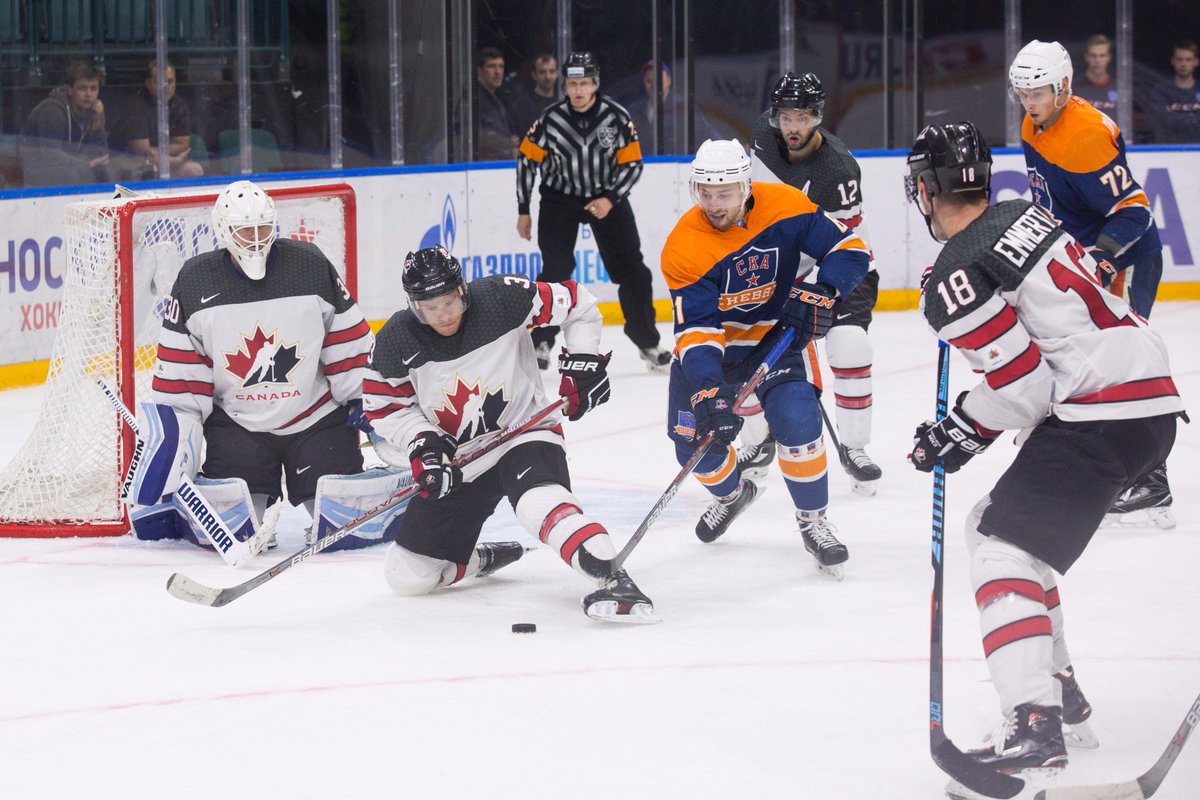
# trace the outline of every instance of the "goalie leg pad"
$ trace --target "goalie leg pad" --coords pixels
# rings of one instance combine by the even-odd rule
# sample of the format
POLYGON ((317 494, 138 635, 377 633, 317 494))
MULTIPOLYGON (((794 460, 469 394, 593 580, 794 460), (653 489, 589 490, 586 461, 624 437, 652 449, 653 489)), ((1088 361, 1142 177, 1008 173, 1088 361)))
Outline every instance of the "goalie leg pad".
POLYGON ((1051 618, 1047 608, 1045 583, 1049 567, 1017 546, 999 538, 985 536, 978 531, 979 520, 991 498, 985 498, 975 507, 967 521, 967 540, 971 558, 971 578, 980 615, 980 626, 986 660, 993 683, 1000 697, 1002 713, 1008 714, 1018 705, 1026 703, 1049 706, 1056 705, 1058 697, 1052 673, 1053 640, 1051 618))
POLYGON ((186 520, 171 500, 149 506, 142 506, 132 509, 130 515, 132 530, 135 538, 144 541, 175 540, 184 539, 194 542, 194 538, 186 520))
POLYGON ((176 491, 183 475, 194 477, 199 467, 203 441, 203 429, 198 419, 164 404, 141 403, 142 417, 139 423, 139 447, 140 457, 134 471, 126 500, 132 505, 155 506, 176 491))
POLYGON ((564 562, 580 573, 592 579, 602 580, 611 574, 611 561, 617 554, 610 536, 602 524, 583 512, 579 501, 569 490, 558 484, 544 484, 524 492, 514 506, 515 515, 524 528, 546 545, 555 549, 564 562))
POLYGON ((864 448, 871 440, 871 407, 873 402, 871 370, 873 359, 873 349, 866 330, 855 325, 835 326, 826 337, 826 353, 833 376, 833 388, 835 399, 835 417, 842 444, 849 448, 864 448))
MULTIPOLYGON (((195 479, 196 489, 238 541, 249 541, 258 531, 258 521, 248 487, 245 481, 239 478, 212 479, 200 476, 195 479)), ((172 496, 171 503, 182 521, 185 531, 184 538, 201 547, 211 548, 212 544, 194 518, 183 508, 183 500, 177 494, 172 496)))
POLYGON ((446 560, 414 553, 393 542, 387 546, 385 557, 384 572, 387 583, 394 592, 403 596, 417 596, 427 594, 440 587, 449 585, 462 579, 467 573, 467 565, 462 565, 446 560))
MULTIPOLYGON (((411 473, 408 469, 401 470, 379 468, 352 475, 325 475, 318 480, 313 511, 313 526, 316 536, 312 543, 345 526, 351 521, 384 503, 400 491, 413 484, 411 473)), ((408 504, 407 500, 395 505, 379 516, 357 527, 354 532, 327 548, 327 552, 361 548, 393 540, 398 523, 408 504)))

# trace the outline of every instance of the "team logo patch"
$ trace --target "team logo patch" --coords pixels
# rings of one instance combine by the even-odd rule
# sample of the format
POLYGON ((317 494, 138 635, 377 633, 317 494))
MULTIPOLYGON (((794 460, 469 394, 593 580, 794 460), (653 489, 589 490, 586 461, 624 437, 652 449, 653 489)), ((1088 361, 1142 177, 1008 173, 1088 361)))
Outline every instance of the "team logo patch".
POLYGON ((674 432, 681 436, 694 439, 696 432, 696 426, 694 413, 690 411, 683 411, 681 410, 677 412, 677 421, 673 428, 674 432))
POLYGON ((597 129, 597 135, 600 145, 606 149, 610 149, 615 145, 617 137, 617 128, 614 126, 602 126, 597 129))
POLYGON ((1038 206, 1046 210, 1048 213, 1053 214, 1052 199, 1048 184, 1044 176, 1040 175, 1036 168, 1028 169, 1028 179, 1033 203, 1038 206))
MULTIPOLYGON (((267 336, 257 324, 252 336, 242 335, 242 345, 235 352, 224 352, 225 369, 240 380, 240 389, 246 390, 269 385, 280 386, 291 385, 289 375, 303 359, 299 352, 298 343, 285 344, 277 339, 276 331, 267 336)), ((278 393, 279 397, 292 395, 278 393)), ((277 399, 275 396, 261 399, 277 399)))
POLYGON ((779 253, 778 248, 763 248, 752 246, 739 253, 728 257, 729 265, 726 271, 726 284, 719 300, 719 307, 722 311, 733 309, 749 311, 760 306, 772 298, 775 292, 779 253))
POLYGON ((489 390, 478 381, 468 385, 461 377, 456 375, 456 383, 452 391, 441 390, 446 402, 430 407, 440 429, 453 437, 461 444, 487 434, 501 430, 500 420, 509 403, 504 386, 489 390))

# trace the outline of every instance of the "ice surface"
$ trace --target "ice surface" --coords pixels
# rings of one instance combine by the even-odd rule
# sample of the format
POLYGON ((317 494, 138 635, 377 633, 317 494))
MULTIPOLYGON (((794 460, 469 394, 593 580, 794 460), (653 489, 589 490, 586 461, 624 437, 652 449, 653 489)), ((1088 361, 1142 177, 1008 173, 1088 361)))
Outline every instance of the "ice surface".
MULTIPOLYGON (((537 552, 490 578, 417 599, 392 596, 381 575, 382 551, 320 555, 222 609, 191 606, 166 594, 165 579, 176 570, 216 586, 241 582, 301 546, 302 513, 284 515, 280 548, 238 572, 192 546, 115 540, 0 540, 0 797, 11 798, 579 798, 939 798, 946 780, 927 755, 930 479, 905 465, 912 428, 934 411, 936 343, 915 312, 878 314, 875 324, 875 435, 869 451, 885 472, 876 498, 853 495, 848 478, 831 458, 831 518, 851 553, 842 584, 817 575, 800 542, 777 467, 765 481, 769 489, 721 541, 703 546, 691 532, 707 495, 690 480, 627 564, 666 622, 657 626, 608 626, 586 619, 578 603, 590 587, 547 549, 537 552), (513 635, 513 622, 536 622, 536 635, 513 635)), ((1130 779, 1150 767, 1200 689, 1200 502, 1200 425, 1183 426, 1170 465, 1177 529, 1103 530, 1061 586, 1074 667, 1092 704, 1100 750, 1074 753, 1064 784, 1130 779)), ((666 377, 648 371, 615 326, 604 331, 613 350, 613 401, 567 429, 576 492, 622 545, 678 469, 664 431, 666 377)), ((946 729, 960 747, 974 746, 997 719, 997 701, 987 678, 961 540, 961 521, 1015 453, 1007 437, 948 481, 946 729)), ((1177 384, 1200 417, 1200 303, 1160 303, 1153 321, 1168 339, 1177 384)), ((7 461, 35 418, 39 390, 0 392, 0 460, 7 461)), ((1186 748, 1156 798, 1200 798, 1200 741, 1186 748)), ((485 538, 527 540, 504 505, 485 528, 485 538)), ((951 396, 975 380, 956 356, 951 396)))

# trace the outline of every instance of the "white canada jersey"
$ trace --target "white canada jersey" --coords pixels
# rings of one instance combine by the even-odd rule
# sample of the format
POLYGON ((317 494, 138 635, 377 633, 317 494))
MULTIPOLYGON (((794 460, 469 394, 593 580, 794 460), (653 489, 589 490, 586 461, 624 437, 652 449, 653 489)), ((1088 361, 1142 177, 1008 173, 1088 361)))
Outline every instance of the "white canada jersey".
POLYGON ((962 407, 981 426, 995 430, 1029 428, 1052 414, 1065 421, 1143 418, 1182 411, 1182 404, 1170 372, 1166 347, 1161 338, 1119 298, 1101 288, 1095 277, 1096 261, 1039 207, 1024 200, 1010 200, 993 206, 947 243, 932 269, 920 299, 923 313, 938 337, 962 351, 973 368, 985 377, 966 397, 962 407))
POLYGON ((252 281, 237 269, 224 249, 192 257, 182 267, 170 295, 159 302, 163 320, 153 385, 154 400, 206 420, 215 404, 246 430, 285 435, 305 430, 338 407, 361 396, 361 385, 373 338, 369 327, 334 267, 314 244, 281 238, 273 244, 264 279, 252 281))
MULTIPOLYGON (((405 309, 393 315, 379 332, 363 386, 364 409, 376 432, 404 452, 419 433, 433 431, 445 434, 457 441, 459 456, 482 446, 503 429, 530 417, 550 404, 544 392, 529 329, 538 326, 561 326, 568 353, 597 354, 602 318, 592 293, 572 280, 553 285, 506 274, 480 278, 468 284, 469 303, 458 332, 445 338, 405 309)), ((463 469, 469 481, 493 465, 508 448, 528 440, 562 444, 561 415, 553 414, 539 428, 519 436, 463 469)))

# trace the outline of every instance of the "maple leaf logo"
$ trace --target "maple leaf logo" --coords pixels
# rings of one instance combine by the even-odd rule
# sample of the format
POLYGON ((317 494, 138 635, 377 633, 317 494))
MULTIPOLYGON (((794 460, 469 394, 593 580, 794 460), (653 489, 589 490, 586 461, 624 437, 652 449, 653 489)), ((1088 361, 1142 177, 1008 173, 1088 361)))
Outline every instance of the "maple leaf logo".
POLYGON ((243 345, 235 352, 224 352, 226 370, 240 379, 242 388, 265 384, 289 384, 289 374, 301 360, 296 343, 286 346, 276 340, 275 332, 267 336, 257 324, 254 334, 249 337, 242 335, 243 345))
POLYGON ((316 228, 308 228, 302 216, 299 221, 297 230, 289 234, 288 238, 295 240, 307 242, 314 242, 321 232, 316 228))
POLYGON ((443 390, 444 404, 430 407, 440 429, 453 437, 461 444, 472 440, 482 435, 500 430, 499 420, 509 403, 503 387, 485 392, 478 381, 470 385, 456 375, 456 384, 452 391, 443 390))

